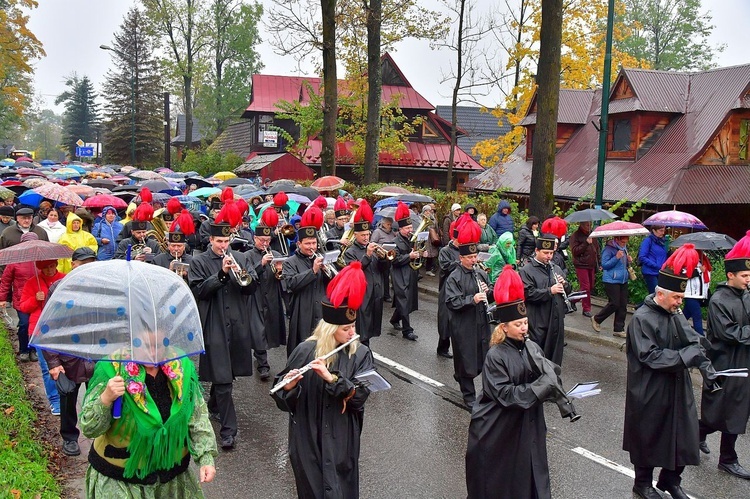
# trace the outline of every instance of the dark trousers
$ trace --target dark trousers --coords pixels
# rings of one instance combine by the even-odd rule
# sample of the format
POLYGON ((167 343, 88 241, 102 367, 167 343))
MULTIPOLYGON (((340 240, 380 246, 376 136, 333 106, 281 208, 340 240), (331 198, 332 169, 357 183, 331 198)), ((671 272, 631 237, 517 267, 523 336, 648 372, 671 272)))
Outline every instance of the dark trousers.
POLYGON ((80 432, 77 426, 78 421, 77 412, 77 402, 79 391, 81 384, 76 384, 75 388, 71 393, 64 395, 60 394, 60 435, 64 441, 78 441, 80 432))
POLYGON ((581 300, 582 308, 584 312, 591 312, 591 295, 593 291, 595 282, 595 269, 591 268, 580 268, 576 267, 575 269, 579 284, 579 289, 588 293, 586 297, 581 300))
MULTIPOLYGON (((737 434, 733 434, 721 432, 721 437, 719 463, 724 464, 734 464, 738 463, 738 457, 735 448, 735 446, 738 436, 737 434)), ((707 435, 712 433, 715 431, 699 421, 699 436, 701 442, 705 441, 707 435)))
POLYGON ((599 313, 594 316, 595 321, 600 324, 614 313, 614 332, 624 332, 627 309, 628 298, 629 296, 627 283, 621 284, 604 283, 605 291, 609 300, 606 305, 599 313))
POLYGON ((19 344, 19 353, 29 353, 29 348, 28 344, 29 342, 29 336, 28 331, 30 314, 25 313, 18 310, 16 310, 18 318, 18 322, 17 333, 19 344))
MULTIPOLYGON (((679 486, 681 483, 681 474, 685 467, 683 466, 679 466, 674 470, 670 470, 666 468, 662 468, 657 483, 660 487, 666 488, 674 486, 679 486)), ((654 467, 645 467, 635 466, 635 485, 643 487, 652 486, 654 467)))
POLYGON ((258 370, 264 369, 270 369, 270 364, 269 366, 267 351, 265 350, 253 350, 253 354, 256 360, 256 366, 258 370))
POLYGON ((474 379, 471 377, 459 377, 458 375, 454 375, 454 379, 458 382, 463 398, 465 404, 471 406, 475 403, 476 399, 476 392, 474 384, 474 379))
POLYGON ((450 343, 450 337, 444 339, 440 338, 438 339, 437 352, 438 353, 449 353, 450 343))
POLYGON ((426 258, 425 259, 425 267, 426 271, 434 271, 436 266, 435 265, 436 258, 434 257, 428 257, 426 258))
POLYGON ((232 394, 233 383, 223 384, 214 384, 211 385, 208 406, 209 412, 214 413, 218 413, 221 425, 220 434, 222 438, 231 436, 234 437, 237 433, 237 419, 232 394))
POLYGON ((395 308, 390 321, 392 324, 396 324, 400 322, 402 327, 402 334, 405 336, 409 334, 409 333, 413 333, 414 329, 410 326, 410 322, 409 315, 401 315, 398 308, 395 308))
POLYGON ((699 299, 691 298, 685 298, 683 302, 684 304, 683 313, 686 319, 692 320, 694 330, 700 335, 704 336, 702 313, 699 299))

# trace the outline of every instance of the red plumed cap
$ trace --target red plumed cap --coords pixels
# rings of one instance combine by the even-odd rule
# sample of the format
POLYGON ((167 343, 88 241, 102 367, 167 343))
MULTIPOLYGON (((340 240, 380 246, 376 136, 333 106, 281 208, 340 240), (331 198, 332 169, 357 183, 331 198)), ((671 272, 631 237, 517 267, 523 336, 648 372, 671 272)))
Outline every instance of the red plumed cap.
POLYGON ((662 270, 670 269, 674 275, 679 276, 683 275, 683 270, 688 278, 692 277, 699 261, 699 256, 693 244, 685 244, 676 250, 672 254, 665 262, 662 267, 662 270))
POLYGON ((372 209, 369 204, 366 200, 362 200, 355 214, 354 218, 354 222, 359 222, 366 221, 372 223, 374 218, 374 214, 372 209))
POLYGON ((567 222, 558 216, 543 221, 541 229, 541 233, 547 233, 554 234, 558 239, 562 239, 562 237, 566 234, 567 230, 567 222))
POLYGON ((472 222, 473 220, 471 216, 468 212, 464 212, 455 222, 455 230, 460 231, 461 227, 465 224, 469 222, 472 222))
POLYGON ((338 273, 329 284, 327 288, 327 294, 330 301, 333 306, 338 308, 344 304, 350 309, 357 310, 362 305, 366 290, 367 282, 360 262, 355 260, 338 273))
MULTIPOLYGON (((153 207, 150 202, 142 201, 139 205, 134 212, 132 218, 135 221, 147 222, 153 220, 154 211, 153 207)), ((150 191, 148 195, 150 198, 150 191)))
POLYGON ((277 207, 281 207, 286 204, 288 200, 288 196, 283 192, 279 192, 273 196, 273 204, 277 207))
POLYGON ((269 207, 262 212, 261 218, 261 222, 264 226, 269 227, 277 227, 279 222, 279 216, 277 212, 273 209, 269 207))
POLYGON ((241 198, 235 201, 235 202, 242 216, 244 216, 247 211, 249 210, 249 206, 245 200, 245 199, 241 198))
POLYGON ((343 197, 339 196, 336 201, 334 205, 334 210, 347 210, 348 206, 346 202, 343 198, 343 197))
POLYGON ((410 218, 410 211, 407 205, 400 201, 399 201, 395 212, 394 219, 397 221, 410 218))
POLYGON ((495 284, 493 291, 495 302, 499 305, 525 299, 524 290, 524 286, 519 274, 513 269, 511 265, 505 265, 502 270, 495 284))
POLYGON ((195 226, 193 218, 190 212, 186 209, 182 209, 179 215, 172 223, 169 230, 170 232, 174 232, 179 229, 181 232, 187 236, 191 235, 195 233, 195 226))
POLYGON ((231 201, 224 204, 224 205, 216 216, 215 221, 216 224, 223 223, 228 223, 232 227, 237 227, 242 222, 242 214, 234 201, 231 201))
POLYGON ((227 187, 222 190, 220 198, 222 203, 226 203, 229 201, 233 201, 234 199, 234 192, 232 188, 231 187, 227 187))
POLYGON ((458 237, 458 242, 460 245, 469 244, 475 244, 479 242, 481 237, 481 228, 478 223, 472 220, 466 223, 465 223, 459 228, 458 237))
POLYGON ((147 187, 143 187, 140 191, 139 196, 140 194, 141 202, 151 203, 153 200, 153 196, 151 192, 147 187))
POLYGON ((168 200, 168 201, 166 205, 167 210, 170 214, 174 215, 180 212, 183 208, 183 207, 179 200, 174 197, 173 197, 168 200))
POLYGON ((750 229, 744 237, 740 239, 726 255, 724 259, 745 259, 750 258, 750 229))
POLYGON ((319 195, 313 202, 313 204, 322 210, 326 210, 328 206, 328 203, 325 197, 321 195, 319 195))
POLYGON ((323 212, 316 206, 312 205, 303 214, 300 221, 300 227, 313 227, 319 231, 323 224, 324 218, 323 212))

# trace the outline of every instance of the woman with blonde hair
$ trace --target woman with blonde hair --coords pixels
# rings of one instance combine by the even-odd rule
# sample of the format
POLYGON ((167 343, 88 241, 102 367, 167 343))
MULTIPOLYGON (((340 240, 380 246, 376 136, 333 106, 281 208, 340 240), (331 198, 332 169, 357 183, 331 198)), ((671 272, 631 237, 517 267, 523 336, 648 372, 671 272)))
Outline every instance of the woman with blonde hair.
POLYGON ((272 394, 280 410, 290 412, 289 437, 289 454, 299 498, 337 497, 344 498, 359 497, 359 472, 358 465, 364 406, 370 391, 356 379, 358 375, 374 368, 372 355, 369 349, 356 341, 355 323, 358 309, 364 298, 366 283, 360 262, 354 261, 333 279, 327 288, 328 300, 322 303, 322 318, 310 337, 295 348, 289 357, 286 368, 276 377, 276 381, 289 380, 284 387, 272 394), (327 358, 328 353, 351 341, 347 348, 327 358), (307 364, 311 369, 301 374, 300 369, 307 364))

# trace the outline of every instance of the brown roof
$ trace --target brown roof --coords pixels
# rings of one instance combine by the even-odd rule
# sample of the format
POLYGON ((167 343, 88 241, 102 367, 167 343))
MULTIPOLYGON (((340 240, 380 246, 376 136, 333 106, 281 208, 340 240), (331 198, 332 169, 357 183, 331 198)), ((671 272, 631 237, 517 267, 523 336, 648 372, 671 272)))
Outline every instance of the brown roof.
MULTIPOLYGON (((569 124, 586 124, 591 106, 591 103, 595 90, 560 89, 558 113, 558 123, 569 124)), ((518 123, 523 126, 536 123, 537 112, 529 113, 518 123)), ((537 98, 535 93, 529 109, 533 108, 537 98)))
POLYGON ((249 155, 251 146, 253 143, 253 120, 242 120, 230 125, 214 140, 209 149, 217 150, 223 153, 229 152, 233 152, 241 157, 245 158, 249 155))
MULTIPOLYGON (((608 160, 605 167, 604 198, 610 202, 625 198, 633 201, 647 198, 651 204, 687 204, 750 203, 750 166, 699 166, 693 164, 701 155, 727 118, 729 112, 736 107, 750 81, 750 65, 743 65, 690 74, 685 90, 690 92, 680 99, 687 104, 686 112, 673 119, 653 146, 637 160, 608 160)), ((556 156, 554 191, 556 196, 577 199, 594 193, 597 171, 598 133, 591 122, 599 118, 601 92, 597 91, 590 107, 588 120, 568 141, 556 156)), ((525 161, 525 144, 522 144, 507 160, 500 170, 496 167, 484 172, 468 182, 466 187, 484 190, 496 190, 503 187, 514 193, 529 193, 532 161, 525 161)), ((648 71, 625 69, 617 79, 636 71, 634 90, 641 102, 653 103, 659 101, 660 86, 656 85, 645 85, 643 81, 678 81, 682 75, 673 80, 660 79, 648 71)), ((670 106, 676 104, 675 85, 668 83, 665 89, 665 103, 672 99, 670 106)))

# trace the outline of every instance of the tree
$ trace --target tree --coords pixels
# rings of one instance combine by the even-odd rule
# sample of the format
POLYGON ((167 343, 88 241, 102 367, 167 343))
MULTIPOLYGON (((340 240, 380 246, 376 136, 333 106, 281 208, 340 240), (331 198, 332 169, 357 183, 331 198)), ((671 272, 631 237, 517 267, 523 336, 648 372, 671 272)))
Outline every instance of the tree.
POLYGON ((73 158, 75 154, 76 143, 79 139, 85 142, 94 142, 96 138, 95 128, 99 118, 99 110, 93 85, 87 76, 79 77, 75 72, 65 79, 65 85, 69 88, 55 98, 55 106, 64 103, 65 110, 63 114, 62 137, 62 148, 73 158))
POLYGON ((320 154, 321 166, 321 172, 326 175, 335 175, 336 171, 335 157, 336 137, 336 124, 338 112, 338 100, 336 54, 336 0, 321 0, 322 28, 322 54, 323 88, 324 92, 323 109, 322 145, 320 154))
POLYGON ((59 157, 61 150, 59 146, 61 142, 62 120, 62 116, 56 114, 53 110, 47 109, 41 110, 33 110, 30 117, 30 127, 26 134, 24 142, 25 147, 34 152, 36 158, 45 159, 51 159, 55 160, 59 157))
POLYGON ((31 83, 33 74, 33 61, 45 55, 42 44, 27 27, 29 16, 24 13, 24 8, 27 12, 38 6, 36 0, 3 0, 0 4, 0 137, 7 137, 24 124, 24 114, 29 105, 33 91, 31 83))
POLYGON ((630 28, 626 37, 615 39, 614 44, 618 49, 648 62, 653 69, 664 70, 704 70, 715 66, 715 57, 725 49, 723 45, 712 47, 708 40, 715 26, 711 24, 711 17, 708 12, 701 13, 701 0, 622 0, 623 8, 618 14, 618 20, 630 28))
POLYGON ((210 9, 210 16, 207 22, 208 55, 210 62, 205 79, 200 86, 196 103, 195 114, 201 124, 203 136, 218 136, 227 126, 231 116, 246 108, 251 90, 251 76, 261 70, 263 66, 256 48, 260 42, 258 27, 263 11, 262 7, 259 3, 247 4, 240 0, 213 0, 210 9))
POLYGON ((103 152, 107 160, 115 163, 154 164, 163 162, 163 131, 161 78, 156 60, 153 55, 154 41, 144 27, 144 16, 140 10, 134 7, 128 11, 118 32, 114 34, 113 46, 111 50, 115 69, 108 71, 103 89, 105 99, 104 120, 103 152))
POLYGON ((364 173, 363 180, 365 184, 377 183, 378 179, 380 121, 382 90, 381 41, 382 11, 382 0, 363 0, 363 4, 366 11, 367 43, 367 111, 365 141, 364 173))

